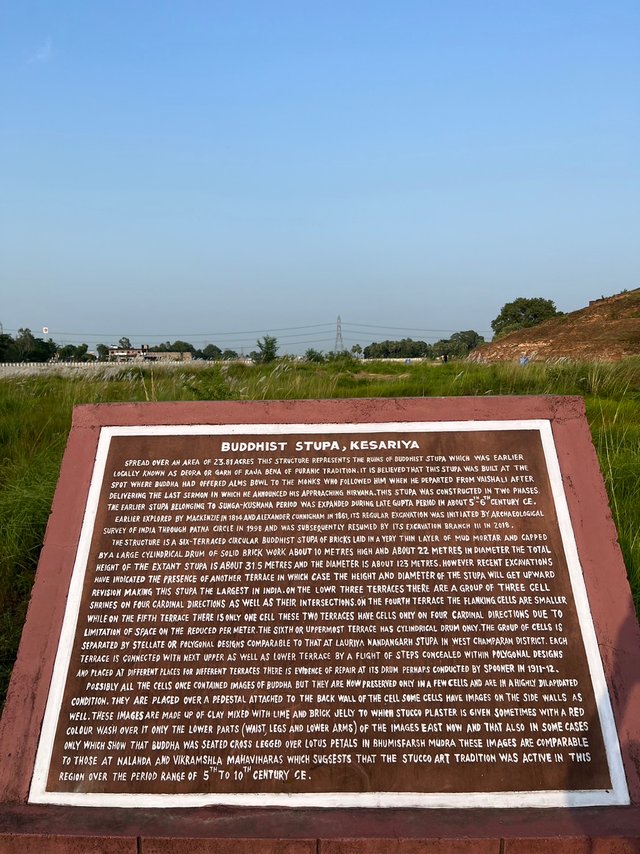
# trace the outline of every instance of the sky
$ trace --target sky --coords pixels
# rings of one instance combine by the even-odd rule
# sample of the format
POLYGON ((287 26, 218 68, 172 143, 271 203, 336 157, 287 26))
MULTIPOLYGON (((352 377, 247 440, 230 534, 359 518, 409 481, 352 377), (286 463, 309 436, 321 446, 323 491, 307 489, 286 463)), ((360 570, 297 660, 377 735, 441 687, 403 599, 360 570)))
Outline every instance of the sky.
POLYGON ((504 304, 520 296, 552 299, 561 311, 575 311, 593 299, 640 286, 640 4, 635 0, 338 0, 134 0, 5 0, 0 6, 0 323, 7 334, 24 327, 60 343, 114 344, 125 335, 137 346, 179 339, 249 352, 264 334, 276 335, 282 352, 334 349, 339 316, 344 347, 403 337, 433 341, 470 328, 491 339, 491 322, 504 304))

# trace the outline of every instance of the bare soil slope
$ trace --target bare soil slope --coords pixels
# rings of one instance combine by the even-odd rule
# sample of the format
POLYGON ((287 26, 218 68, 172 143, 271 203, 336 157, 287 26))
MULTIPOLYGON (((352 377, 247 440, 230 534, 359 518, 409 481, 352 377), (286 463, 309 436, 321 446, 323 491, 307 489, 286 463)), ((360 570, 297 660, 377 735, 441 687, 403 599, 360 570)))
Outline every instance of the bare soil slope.
POLYGON ((481 362, 516 361, 525 354, 531 361, 553 361, 558 359, 589 362, 596 361, 617 361, 629 356, 640 354, 640 288, 629 292, 593 301, 588 307, 551 319, 533 327, 508 334, 496 342, 481 346, 469 355, 470 360, 481 362))

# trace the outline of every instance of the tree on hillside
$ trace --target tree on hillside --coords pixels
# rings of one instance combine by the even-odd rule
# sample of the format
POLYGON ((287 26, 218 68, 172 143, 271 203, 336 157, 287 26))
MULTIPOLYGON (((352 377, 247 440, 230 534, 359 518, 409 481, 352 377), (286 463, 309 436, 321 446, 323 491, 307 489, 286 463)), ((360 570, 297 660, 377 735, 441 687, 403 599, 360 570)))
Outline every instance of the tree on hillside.
POLYGON ((416 341, 410 338, 406 338, 401 340, 387 340, 380 342, 375 342, 365 347, 363 352, 366 359, 385 358, 431 358, 433 354, 431 345, 423 341, 416 341))
POLYGON ((277 340, 274 336, 266 335, 261 339, 257 340, 258 351, 254 351, 250 354, 253 361, 257 363, 265 364, 274 361, 277 357, 277 353, 278 347, 277 340))
POLYGON ((455 332, 449 339, 441 339, 433 345, 433 351, 436 356, 444 356, 456 358, 465 358, 471 351, 484 342, 484 337, 473 330, 455 332))
POLYGON ((492 321, 491 326, 496 337, 501 336, 513 331, 534 326, 552 317, 562 314, 556 307, 553 301, 541 297, 531 298, 520 297, 515 300, 503 306, 498 316, 492 321))

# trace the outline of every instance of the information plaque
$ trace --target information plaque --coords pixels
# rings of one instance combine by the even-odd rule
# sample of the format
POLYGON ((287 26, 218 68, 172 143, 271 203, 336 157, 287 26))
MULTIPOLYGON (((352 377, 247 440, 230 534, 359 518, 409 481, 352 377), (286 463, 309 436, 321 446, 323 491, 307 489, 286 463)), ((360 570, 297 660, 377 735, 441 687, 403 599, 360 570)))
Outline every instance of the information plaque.
POLYGON ((118 807, 228 805, 464 807, 625 805, 629 801, 615 726, 566 501, 551 427, 549 420, 102 426, 29 797, 31 803, 118 807))

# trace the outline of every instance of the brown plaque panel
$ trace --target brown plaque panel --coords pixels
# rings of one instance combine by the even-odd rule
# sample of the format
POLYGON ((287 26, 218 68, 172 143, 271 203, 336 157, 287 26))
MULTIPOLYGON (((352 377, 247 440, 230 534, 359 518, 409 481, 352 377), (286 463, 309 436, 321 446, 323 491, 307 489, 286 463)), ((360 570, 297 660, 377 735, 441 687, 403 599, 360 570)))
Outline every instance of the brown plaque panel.
POLYGON ((112 806, 228 804, 459 806, 585 805, 627 802, 618 745, 548 421, 313 425, 249 425, 103 428, 36 765, 30 801, 112 806))

